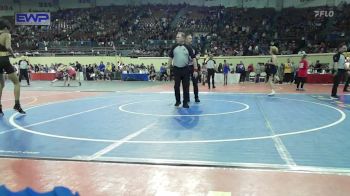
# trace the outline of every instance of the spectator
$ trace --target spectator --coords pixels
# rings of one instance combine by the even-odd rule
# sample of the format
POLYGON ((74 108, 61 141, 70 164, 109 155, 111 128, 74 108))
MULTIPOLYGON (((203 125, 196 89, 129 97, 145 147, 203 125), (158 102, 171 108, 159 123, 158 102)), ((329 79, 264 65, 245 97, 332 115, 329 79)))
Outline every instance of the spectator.
POLYGON ((236 69, 236 73, 239 73, 240 74, 240 78, 239 82, 244 82, 245 80, 245 73, 246 75, 245 67, 242 61, 241 60, 239 64, 237 64, 236 69))

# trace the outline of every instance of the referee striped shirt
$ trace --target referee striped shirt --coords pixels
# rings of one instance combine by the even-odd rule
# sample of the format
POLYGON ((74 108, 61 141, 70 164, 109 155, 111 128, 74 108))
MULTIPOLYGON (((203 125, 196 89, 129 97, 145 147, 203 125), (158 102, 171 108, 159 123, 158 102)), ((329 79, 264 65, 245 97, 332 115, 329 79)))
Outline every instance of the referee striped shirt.
POLYGON ((211 59, 207 61, 207 69, 215 69, 215 64, 217 63, 213 60, 211 59))
POLYGON ((173 46, 169 53, 169 58, 170 56, 173 60, 173 64, 175 67, 182 68, 188 66, 191 61, 192 63, 192 59, 195 58, 195 55, 192 48, 190 46, 186 45, 177 44, 173 46))

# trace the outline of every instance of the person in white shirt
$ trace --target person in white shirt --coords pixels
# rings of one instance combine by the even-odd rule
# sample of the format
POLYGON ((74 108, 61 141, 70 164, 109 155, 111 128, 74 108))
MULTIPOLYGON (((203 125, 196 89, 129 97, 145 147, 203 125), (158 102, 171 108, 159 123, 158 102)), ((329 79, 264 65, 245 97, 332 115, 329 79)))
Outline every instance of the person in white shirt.
MULTIPOLYGON (((344 53, 347 51, 347 47, 345 43, 343 43, 338 46, 338 52, 333 56, 334 68, 336 68, 335 73, 333 80, 333 84, 331 96, 331 99, 339 99, 339 97, 337 94, 337 90, 342 77, 346 77, 348 69, 347 68, 346 62, 346 58, 344 53)), ((349 84, 349 80, 348 79, 345 83, 343 90, 345 92, 350 92, 348 88, 349 84)))
POLYGON ((21 80, 23 76, 26 79, 28 87, 30 85, 29 78, 28 74, 29 64, 28 60, 24 57, 22 57, 22 58, 19 62, 19 81, 21 84, 21 80))
POLYGON ((203 62, 201 69, 201 78, 202 76, 201 81, 203 86, 205 86, 205 85, 207 78, 207 70, 205 62, 203 62))
POLYGON ((207 77, 208 86, 209 90, 211 88, 210 83, 210 79, 212 79, 212 87, 215 88, 215 84, 214 77, 215 77, 216 63, 214 59, 213 61, 213 56, 211 53, 209 56, 209 60, 206 62, 207 74, 208 72, 207 77))

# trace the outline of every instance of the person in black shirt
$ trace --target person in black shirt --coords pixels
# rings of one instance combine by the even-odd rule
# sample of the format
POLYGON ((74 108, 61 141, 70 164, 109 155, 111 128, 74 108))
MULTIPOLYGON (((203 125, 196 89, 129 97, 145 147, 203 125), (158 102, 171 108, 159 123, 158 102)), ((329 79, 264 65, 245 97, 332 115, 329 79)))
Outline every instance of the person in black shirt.
POLYGON ((75 69, 77 73, 76 76, 77 74, 77 78, 76 78, 79 82, 79 86, 81 86, 81 80, 84 80, 83 73, 83 68, 81 64, 77 61, 76 60, 75 69))
POLYGON ((176 101, 175 106, 177 107, 181 104, 180 97, 180 84, 182 81, 183 93, 183 108, 189 108, 188 102, 189 100, 189 62, 193 60, 194 71, 193 73, 194 77, 198 77, 197 63, 195 55, 192 48, 185 44, 185 35, 183 32, 179 32, 176 37, 177 44, 172 47, 169 53, 169 66, 173 65, 173 70, 174 74, 175 82, 174 88, 176 101))
POLYGON ((317 73, 321 73, 322 71, 322 65, 319 60, 317 60, 315 66, 314 67, 314 71, 315 69, 317 73))

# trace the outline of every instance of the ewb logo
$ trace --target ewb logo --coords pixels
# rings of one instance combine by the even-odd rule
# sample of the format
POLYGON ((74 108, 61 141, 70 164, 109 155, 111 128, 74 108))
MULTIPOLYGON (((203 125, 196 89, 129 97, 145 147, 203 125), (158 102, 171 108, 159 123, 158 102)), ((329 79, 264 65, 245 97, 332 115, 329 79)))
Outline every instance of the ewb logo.
POLYGON ((38 13, 17 13, 15 17, 15 24, 18 25, 50 25, 50 13, 45 12, 42 12, 38 13))
POLYGON ((325 18, 332 17, 334 16, 334 11, 332 10, 328 11, 324 10, 316 10, 315 12, 314 10, 315 16, 315 18, 320 18, 327 17, 325 18))

